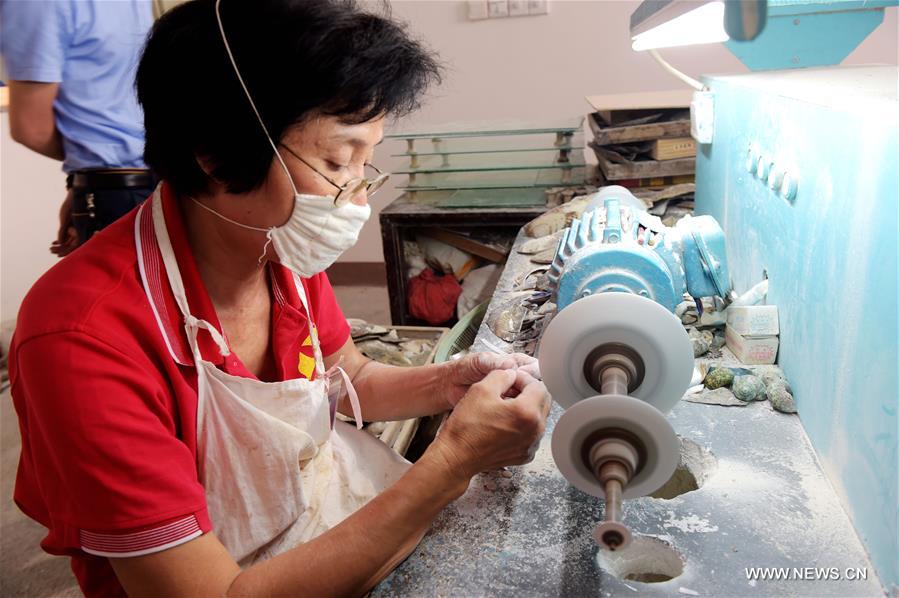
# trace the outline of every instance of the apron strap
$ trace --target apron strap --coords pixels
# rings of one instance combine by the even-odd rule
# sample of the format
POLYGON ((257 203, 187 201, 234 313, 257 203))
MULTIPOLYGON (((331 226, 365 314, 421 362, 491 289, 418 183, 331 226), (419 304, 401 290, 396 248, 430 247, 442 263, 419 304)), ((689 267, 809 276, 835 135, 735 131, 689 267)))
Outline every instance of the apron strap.
POLYGON ((164 214, 161 187, 159 187, 153 195, 151 208, 155 234, 169 283, 170 283, 176 303, 184 316, 191 315, 181 275, 166 226, 164 214))
POLYGON ((304 309, 309 323, 309 329, 315 358, 316 372, 319 376, 325 376, 326 374, 324 363, 317 331, 317 327, 313 319, 305 289, 301 279, 296 273, 292 273, 295 287, 304 309))
POLYGON ((326 370, 324 364, 316 327, 313 321, 305 289, 299 276, 293 272, 293 278, 299 297, 307 315, 316 363, 316 368, 319 375, 324 377, 326 385, 330 386, 331 377, 337 373, 342 377, 343 385, 350 400, 357 429, 362 429, 363 423, 361 408, 357 393, 349 376, 339 364, 343 359, 342 355, 337 364, 326 370))
POLYGON ((205 320, 199 319, 189 314, 185 316, 185 323, 188 328, 193 331, 194 341, 196 340, 196 330, 201 329, 207 330, 217 345, 221 354, 226 357, 230 355, 230 349, 219 331, 211 324, 205 320))
POLYGON ((174 297, 184 319, 195 360, 197 367, 202 356, 197 341, 196 331, 201 328, 207 330, 215 342, 222 356, 230 356, 230 350, 222 334, 215 326, 208 322, 195 317, 190 312, 185 289, 165 221, 161 189, 161 184, 156 190, 152 198, 151 210, 154 229, 167 277, 173 292, 174 297))
POLYGON ((330 385, 331 376, 339 373, 343 381, 343 385, 350 400, 351 405, 357 429, 361 430, 363 426, 363 420, 360 403, 357 394, 349 376, 341 366, 337 363, 325 372, 326 385, 330 385))

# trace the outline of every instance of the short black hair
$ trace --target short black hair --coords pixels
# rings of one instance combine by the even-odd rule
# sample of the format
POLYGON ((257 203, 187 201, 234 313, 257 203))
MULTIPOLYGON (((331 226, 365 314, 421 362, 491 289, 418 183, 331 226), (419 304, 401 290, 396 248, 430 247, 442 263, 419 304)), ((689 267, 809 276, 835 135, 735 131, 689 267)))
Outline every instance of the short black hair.
MULTIPOLYGON (((220 6, 222 22, 238 68, 275 143, 279 142, 288 128, 313 114, 333 115, 348 123, 362 123, 381 115, 401 116, 417 109, 428 86, 441 80, 441 68, 434 54, 407 33, 404 26, 392 20, 386 2, 377 13, 363 9, 353 0, 222 0, 220 6)), ((165 13, 153 27, 137 71, 136 89, 144 114, 146 134, 145 162, 180 193, 195 194, 208 189, 209 180, 196 159, 204 158, 214 179, 224 184, 229 192, 242 193, 255 189, 263 183, 274 155, 229 62, 215 16, 215 0, 192 0, 165 13)))

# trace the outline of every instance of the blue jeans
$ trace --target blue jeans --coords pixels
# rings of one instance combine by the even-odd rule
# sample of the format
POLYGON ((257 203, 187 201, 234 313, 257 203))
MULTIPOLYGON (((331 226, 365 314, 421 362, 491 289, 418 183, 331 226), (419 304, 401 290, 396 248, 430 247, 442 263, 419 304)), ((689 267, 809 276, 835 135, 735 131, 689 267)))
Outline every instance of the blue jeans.
POLYGON ((73 190, 72 211, 72 223, 78 234, 79 244, 86 242, 92 235, 126 214, 145 200, 153 193, 155 187, 141 187, 139 188, 104 189, 92 189, 78 188, 73 190))

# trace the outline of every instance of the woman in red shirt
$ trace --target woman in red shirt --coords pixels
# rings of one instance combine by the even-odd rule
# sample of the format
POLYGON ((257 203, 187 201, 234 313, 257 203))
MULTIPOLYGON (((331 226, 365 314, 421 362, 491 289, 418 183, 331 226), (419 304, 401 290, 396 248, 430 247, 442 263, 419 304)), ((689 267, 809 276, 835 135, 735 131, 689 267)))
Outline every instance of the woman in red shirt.
POLYGON ((42 545, 49 553, 68 554, 85 595, 355 594, 371 588, 413 548, 439 510, 464 492, 471 477, 479 471, 527 461, 542 432, 550 401, 531 357, 480 354, 449 364, 399 369, 374 363, 357 352, 323 270, 355 241, 370 212, 367 200, 385 178, 370 162, 387 117, 409 113, 439 71, 433 57, 389 18, 364 12, 350 2, 294 0, 195 0, 170 11, 155 26, 138 69, 137 87, 147 130, 146 161, 164 181, 148 201, 55 266, 33 288, 22 307, 10 359, 12 391, 24 441, 14 498, 23 511, 49 529, 42 545), (413 466, 361 431, 334 419, 334 409, 367 420, 401 419, 455 409, 444 431, 413 466))

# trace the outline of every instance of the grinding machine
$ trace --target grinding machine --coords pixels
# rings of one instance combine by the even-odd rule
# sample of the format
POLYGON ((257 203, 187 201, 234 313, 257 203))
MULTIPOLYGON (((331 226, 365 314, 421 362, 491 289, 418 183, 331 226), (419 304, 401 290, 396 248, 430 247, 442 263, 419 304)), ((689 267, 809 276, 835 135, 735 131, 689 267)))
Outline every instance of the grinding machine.
POLYGON ((669 481, 679 462, 679 441, 665 414, 673 408, 690 385, 694 365, 691 341, 674 310, 689 295, 702 313, 702 297, 720 297, 728 301, 732 292, 726 262, 724 233, 712 216, 685 217, 669 228, 659 218, 648 213, 641 202, 623 187, 604 187, 589 202, 583 214, 564 231, 548 274, 557 311, 545 328, 537 352, 545 384, 555 400, 565 409, 552 434, 552 453, 559 470, 570 483, 583 492, 606 499, 604 521, 595 528, 594 537, 599 546, 613 551, 628 546, 632 534, 621 521, 621 499, 648 495, 669 481))

